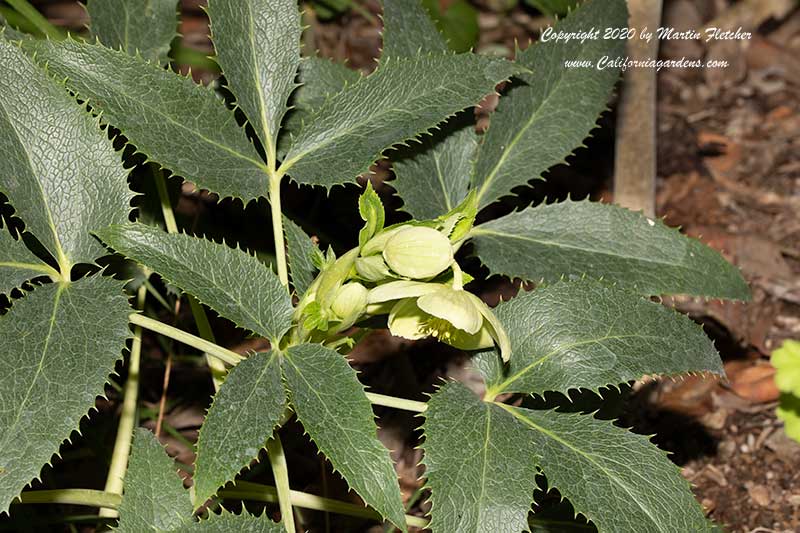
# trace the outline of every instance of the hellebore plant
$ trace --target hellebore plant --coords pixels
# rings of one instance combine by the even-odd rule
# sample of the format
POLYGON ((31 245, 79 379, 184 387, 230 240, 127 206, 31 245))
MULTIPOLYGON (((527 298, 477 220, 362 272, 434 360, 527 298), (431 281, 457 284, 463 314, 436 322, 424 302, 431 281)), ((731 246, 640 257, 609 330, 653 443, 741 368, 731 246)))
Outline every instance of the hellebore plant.
MULTIPOLYGON (((545 42, 516 51, 514 61, 451 51, 417 0, 384 0, 383 55, 368 77, 320 57, 300 58, 301 15, 295 0, 209 0, 208 10, 216 56, 224 77, 217 91, 170 71, 168 51, 176 29, 176 1, 89 0, 93 44, 71 38, 37 40, 6 28, 0 37, 0 188, 10 207, 0 232, 0 290, 11 302, 0 322, 0 512, 19 517, 17 504, 58 502, 100 507, 104 521, 119 518, 118 531, 298 531, 293 507, 338 513, 442 532, 517 532, 551 527, 545 492, 555 491, 598 530, 617 533, 713 531, 678 469, 646 438, 590 415, 544 407, 531 396, 567 399, 579 390, 596 393, 647 376, 724 371, 717 353, 698 325, 651 298, 665 293, 745 300, 750 292, 737 270, 710 248, 636 212, 587 200, 545 203, 490 220, 488 207, 567 159, 594 128, 618 78, 616 70, 564 69, 564 60, 597 60, 624 54, 623 41, 545 42), (139 363, 144 328, 202 352, 216 390, 197 440, 191 492, 185 490, 153 433, 136 427, 139 363), (374 326, 408 339, 435 338, 471 354, 471 365, 484 379, 479 391, 452 380, 431 386, 429 398, 400 398, 366 390, 344 356, 374 326), (357 205, 364 224, 351 251, 322 250, 281 211, 281 181, 324 187, 352 183, 383 155, 391 160, 406 222, 387 226, 383 203, 368 182, 357 205), (26 490, 95 405, 131 337, 122 409, 105 489, 26 490), (269 199, 276 271, 246 250, 179 232, 165 180, 167 171, 223 198, 269 199), (374 405, 420 413, 427 516, 407 516, 390 453, 378 439, 374 405), (291 477, 278 430, 293 416, 364 506, 290 490, 291 477), (492 309, 469 290, 472 276, 461 268, 470 253, 491 273, 535 284, 492 309), (151 273, 184 293, 200 336, 152 318, 146 299, 176 307, 146 279, 151 273), (271 350, 242 356, 216 343, 206 309, 270 343, 271 350), (143 208, 132 214, 128 174, 153 185, 164 222, 143 208), (281 518, 203 511, 235 500, 277 504, 281 518), (473 108, 506 81, 488 130, 477 133, 473 108), (239 475, 259 457, 268 459, 275 486, 248 483, 239 475), (142 265, 127 288, 136 292, 135 308, 123 290, 132 268, 113 252, 142 265)), ((625 0, 588 0, 557 24, 563 32, 626 27, 625 0)))

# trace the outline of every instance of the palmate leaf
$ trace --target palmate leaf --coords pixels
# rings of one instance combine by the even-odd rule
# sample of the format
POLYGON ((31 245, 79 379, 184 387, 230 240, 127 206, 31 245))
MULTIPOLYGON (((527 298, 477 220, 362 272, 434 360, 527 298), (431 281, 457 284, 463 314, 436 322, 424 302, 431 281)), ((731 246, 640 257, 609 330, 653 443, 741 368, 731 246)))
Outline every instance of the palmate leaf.
POLYGON ((564 43, 553 40, 536 44, 517 54, 516 61, 534 73, 517 76, 522 83, 514 83, 508 95, 503 98, 491 118, 491 126, 484 139, 476 166, 473 184, 477 190, 481 208, 541 175, 545 170, 563 161, 588 135, 606 104, 620 71, 615 68, 598 69, 593 67, 604 56, 614 59, 624 55, 625 40, 604 40, 601 35, 605 28, 625 27, 628 21, 625 0, 589 0, 556 25, 556 29, 566 32, 597 30, 601 32, 600 38, 564 43), (586 60, 594 62, 592 68, 566 68, 565 60, 586 60))
POLYGON ((382 54, 383 58, 392 57, 416 57, 422 52, 446 52, 448 48, 445 41, 419 0, 384 0, 383 19, 383 41, 382 54))
POLYGON ((283 355, 281 365, 291 404, 304 428, 319 449, 353 489, 366 503, 399 528, 405 531, 405 520, 397 478, 388 452, 377 438, 374 417, 370 403, 354 371, 341 354, 321 345, 303 344, 288 348, 283 355))
POLYGON ((118 128, 142 152, 176 174, 223 197, 238 197, 246 201, 265 195, 268 187, 266 168, 244 131, 236 122, 233 114, 212 90, 138 57, 97 45, 85 44, 68 39, 60 42, 44 41, 26 41, 25 48, 58 79, 66 79, 67 87, 89 102, 95 112, 102 113, 102 120, 118 128))
POLYGON ((697 324, 679 313, 631 293, 588 280, 559 283, 524 294, 497 306, 494 311, 508 333, 512 349, 510 364, 500 368, 495 352, 478 355, 477 364, 487 379, 487 395, 491 397, 507 392, 534 393, 540 394, 546 391, 566 392, 574 388, 598 389, 607 385, 614 385, 653 374, 677 374, 693 372, 723 373, 722 363, 712 343, 697 324))
POLYGON ((192 517, 192 506, 188 491, 184 490, 182 480, 177 474, 174 463, 156 437, 148 430, 140 428, 135 431, 127 475, 125 491, 119 511, 120 515, 119 527, 114 530, 126 533, 227 533, 231 532, 252 533, 279 533, 283 531, 282 526, 271 521, 267 516, 255 517, 245 512, 239 515, 224 512, 220 515, 213 514, 207 519, 195 523, 192 517))
POLYGON ((127 317, 131 311, 122 289, 123 283, 98 275, 70 283, 50 284, 38 287, 24 298, 15 301, 9 312, 0 319, 0 392, 0 513, 7 511, 10 503, 58 451, 60 445, 79 426, 79 422, 95 404, 95 398, 104 393, 104 385, 130 336, 127 317))
POLYGON ((301 32, 300 15, 296 0, 211 0, 208 7, 212 36, 218 59, 228 84, 237 98, 237 102, 260 137, 269 158, 275 157, 275 148, 278 131, 287 108, 287 101, 295 86, 295 78, 300 61, 300 42, 301 32))
POLYGON ((140 263, 156 272, 171 283, 195 297, 221 315, 239 326, 276 342, 290 327, 293 310, 288 292, 273 272, 255 257, 244 251, 204 239, 182 234, 166 234, 161 229, 142 224, 135 223, 111 226, 95 233, 107 244, 123 255, 140 263))
POLYGON ((460 383, 449 382, 430 398, 425 415, 423 447, 425 451, 423 462, 426 468, 427 487, 431 489, 431 530, 435 533, 465 532, 478 533, 517 533, 528 530, 527 518, 533 501, 533 492, 535 487, 537 449, 528 429, 498 405, 482 401, 460 383))
POLYGON ((408 59, 386 58, 375 72, 330 98, 308 121, 295 139, 283 163, 283 169, 299 183, 322 185, 327 187, 348 182, 364 172, 387 148, 410 139, 432 128, 449 116, 475 103, 492 91, 497 83, 520 71, 519 67, 507 61, 472 55, 431 54, 408 59))
POLYGON ((515 417, 519 423, 532 430, 528 435, 532 446, 542 456, 538 463, 549 483, 573 504, 575 510, 593 522, 601 533, 680 532, 714 531, 679 470, 667 457, 666 453, 657 448, 645 437, 614 426, 611 422, 597 420, 590 415, 531 410, 502 404, 502 408, 515 417))
POLYGON ((177 473, 175 464, 153 433, 143 428, 135 429, 128 469, 125 479, 125 491, 119 510, 120 517, 118 531, 127 533, 164 532, 176 530, 183 526, 191 519, 192 509, 190 497, 177 473))
POLYGON ((201 428, 198 440, 194 479, 195 501, 201 505, 256 457, 271 436, 285 409, 286 396, 281 379, 279 355, 275 352, 253 354, 231 370, 217 393, 201 428))
POLYGON ((0 228, 0 294, 9 294, 14 288, 18 288, 25 282, 36 277, 57 273, 50 266, 45 264, 28 249, 21 239, 17 240, 12 237, 7 228, 0 228))
POLYGON ((475 252, 493 273, 528 280, 553 282, 565 275, 580 276, 585 275, 608 280, 644 295, 685 294, 724 298, 749 299, 749 289, 737 268, 726 261, 719 253, 695 239, 689 238, 664 224, 618 206, 586 201, 575 202, 568 200, 524 210, 478 226, 472 231, 475 252))
POLYGON ((118 49, 132 55, 140 54, 146 60, 162 63, 167 61, 171 42, 176 36, 178 22, 177 18, 178 0, 89 0, 86 7, 91 20, 90 26, 91 34, 107 47, 118 49))
POLYGON ((305 293, 313 282, 316 276, 317 269, 313 263, 312 258, 314 251, 317 247, 305 231, 292 221, 284 216, 284 223, 287 245, 287 259, 293 285, 297 294, 301 295, 305 293))
POLYGON ((76 263, 91 263, 105 251, 102 246, 89 231, 127 220, 132 193, 127 186, 127 171, 122 167, 120 154, 115 152, 105 133, 97 127, 97 123, 60 87, 45 75, 15 44, 0 38, 0 69, 4 74, 0 79, 0 154, 4 162, 0 167, 0 191, 6 195, 27 228, 56 259, 65 273, 76 263))

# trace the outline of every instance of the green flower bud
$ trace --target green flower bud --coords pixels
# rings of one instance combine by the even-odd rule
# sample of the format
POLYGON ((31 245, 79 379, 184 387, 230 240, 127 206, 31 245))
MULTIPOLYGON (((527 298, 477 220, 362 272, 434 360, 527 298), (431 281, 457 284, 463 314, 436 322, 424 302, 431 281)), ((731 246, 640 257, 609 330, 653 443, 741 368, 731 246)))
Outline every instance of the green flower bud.
POLYGON ((361 256, 365 257, 381 253, 389 239, 397 233, 408 228, 410 226, 400 226, 383 230, 377 234, 365 244, 361 249, 361 256))
POLYGON ((453 262, 453 248, 448 238, 432 228, 411 226, 396 233, 389 238, 383 250, 383 256, 387 264, 393 271, 402 276, 417 279, 431 278, 445 270, 453 262))
POLYGON ((365 312, 367 305, 367 297, 368 291, 364 286, 357 282, 351 282, 343 285, 337 290, 331 306, 333 313, 342 320, 341 328, 345 328, 351 325, 365 312))
POLYGON ((360 257, 355 260, 355 265, 356 271, 359 277, 367 281, 374 282, 382 281, 394 277, 389 270, 381 255, 374 255, 367 257, 360 257))

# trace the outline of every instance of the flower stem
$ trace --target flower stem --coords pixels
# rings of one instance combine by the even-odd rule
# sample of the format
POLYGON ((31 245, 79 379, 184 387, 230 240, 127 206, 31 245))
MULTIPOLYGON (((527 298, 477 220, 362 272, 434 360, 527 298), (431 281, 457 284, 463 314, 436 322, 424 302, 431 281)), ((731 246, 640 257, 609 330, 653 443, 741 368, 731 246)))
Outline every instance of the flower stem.
POLYGON ((397 409, 420 413, 425 412, 427 408, 427 404, 424 402, 417 401, 400 398, 374 393, 367 392, 366 395, 372 404, 395 408, 397 409))
POLYGON ((287 533, 295 533, 294 513, 292 507, 287 463, 283 447, 278 432, 277 427, 272 437, 267 442, 266 448, 272 469, 273 475, 275 481, 282 522, 287 533))
MULTIPOLYGON (((138 400, 139 378, 142 335, 142 329, 139 325, 134 328, 134 334, 128 362, 128 375, 124 388, 123 402, 114 446, 105 486, 105 492, 121 495, 131 446, 132 436, 136 420, 136 412, 138 400)), ((147 292, 146 285, 141 285, 137 292, 137 309, 143 309, 147 292)), ((99 516, 113 518, 119 515, 113 508, 100 508, 99 516)))
POLYGON ((20 500, 20 504, 66 504, 115 509, 119 507, 122 497, 121 495, 103 491, 87 489, 57 489, 55 490, 46 490, 26 491, 21 493, 20 500))

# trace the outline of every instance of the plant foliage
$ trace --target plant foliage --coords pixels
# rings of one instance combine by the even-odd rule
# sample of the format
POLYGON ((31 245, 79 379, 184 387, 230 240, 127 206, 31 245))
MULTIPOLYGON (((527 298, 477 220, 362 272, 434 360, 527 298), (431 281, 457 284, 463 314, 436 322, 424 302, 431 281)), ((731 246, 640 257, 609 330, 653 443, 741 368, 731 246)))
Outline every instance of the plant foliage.
MULTIPOLYGON (((656 221, 618 207, 583 200, 544 204, 492 220, 487 206, 529 184, 569 157, 592 131, 618 79, 619 70, 566 68, 564 60, 596 60, 623 55, 623 41, 545 42, 517 51, 514 61, 452 51, 454 35, 417 0, 385 0, 384 52, 375 71, 366 76, 323 58, 300 58, 301 15, 295 0, 210 0, 208 9, 217 59, 225 77, 227 98, 165 67, 175 28, 175 1, 119 2, 89 2, 95 44, 72 39, 43 41, 0 33, 0 189, 25 227, 20 235, 0 227, 0 293, 22 295, 0 319, 0 513, 37 477, 93 406, 130 335, 131 308, 119 282, 101 273, 97 261, 113 251, 142 265, 242 329, 269 340, 270 351, 249 354, 222 380, 200 431, 191 498, 155 436, 140 428, 134 438, 118 527, 122 531, 292 531, 291 521, 225 513, 196 522, 192 515, 268 448, 274 467, 278 427, 293 415, 333 468, 377 515, 405 532, 406 519, 390 453, 378 439, 372 401, 345 357, 363 331, 379 323, 408 340, 431 337, 473 354, 487 390, 482 398, 458 382, 443 383, 425 404, 383 397, 383 404, 424 412, 422 446, 433 533, 529 531, 536 487, 554 488, 601 532, 704 531, 712 529, 675 466, 648 439, 593 416, 531 407, 529 396, 616 387, 644 376, 723 372, 719 356, 698 325, 648 297, 671 293, 746 300, 749 290, 738 271, 713 250, 656 221), (277 272, 240 247, 129 221, 131 199, 126 170, 108 135, 117 129, 133 163, 145 159, 223 198, 270 199, 277 272), (353 182, 384 156, 393 160, 396 188, 413 220, 387 226, 387 211, 370 184, 357 205, 365 226, 350 240, 359 244, 344 254, 322 249, 280 210, 280 179, 327 188, 353 182), (464 287, 474 278, 459 266, 466 248, 493 273, 539 283, 492 309, 464 287), (507 81, 487 132, 476 132, 473 107, 507 81)), ((574 32, 627 25, 625 0, 588 0, 556 24, 558 30, 574 32)), ((275 468, 277 494, 285 504, 289 485, 275 468)), ((163 325, 159 330, 191 345, 193 336, 163 325)), ((561 10, 562 2, 536 2, 543 9, 561 10)))

